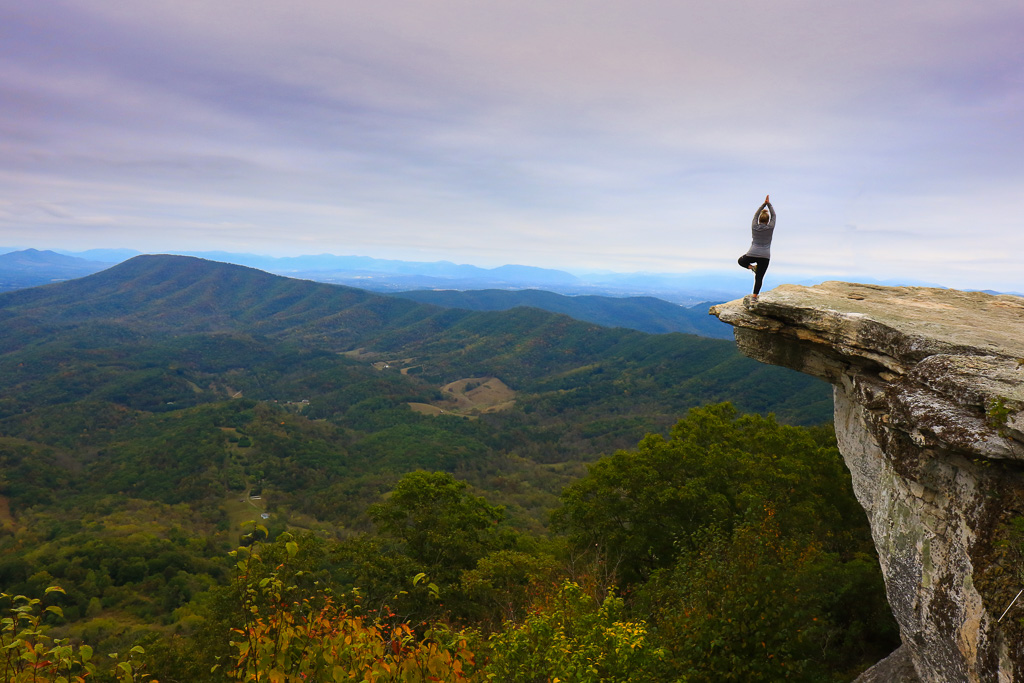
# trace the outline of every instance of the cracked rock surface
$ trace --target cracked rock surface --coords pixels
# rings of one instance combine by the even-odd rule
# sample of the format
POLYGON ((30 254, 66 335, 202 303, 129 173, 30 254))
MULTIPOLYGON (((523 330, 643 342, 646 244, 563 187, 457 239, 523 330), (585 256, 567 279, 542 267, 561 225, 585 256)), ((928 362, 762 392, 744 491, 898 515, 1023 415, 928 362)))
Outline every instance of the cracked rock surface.
POLYGON ((784 285, 762 295, 758 301, 738 300, 713 307, 710 312, 734 327, 738 348, 751 358, 813 374, 834 384, 835 424, 841 452, 853 476, 854 492, 867 513, 893 611, 904 643, 897 654, 862 675, 861 681, 1024 681, 1024 604, 1020 600, 1000 622, 999 618, 1024 584, 1024 569, 1008 564, 1002 540, 1010 518, 1024 516, 1024 298, 929 288, 894 287, 828 282, 812 287, 784 285))

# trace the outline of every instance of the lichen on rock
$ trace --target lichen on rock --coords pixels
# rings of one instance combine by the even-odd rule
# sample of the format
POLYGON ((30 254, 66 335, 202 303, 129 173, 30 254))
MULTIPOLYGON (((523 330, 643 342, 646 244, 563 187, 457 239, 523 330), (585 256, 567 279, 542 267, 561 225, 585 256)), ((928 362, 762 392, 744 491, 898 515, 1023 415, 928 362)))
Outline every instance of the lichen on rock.
POLYGON ((711 313, 734 326, 738 348, 752 358, 819 376, 834 385, 836 430, 841 452, 853 476, 854 492, 867 513, 892 607, 904 643, 897 654, 862 675, 861 681, 1024 681, 1024 603, 1000 622, 999 617, 1021 587, 1020 573, 1004 571, 996 560, 1003 531, 1012 517, 1024 515, 1024 298, 931 288, 905 288, 829 282, 813 287, 785 285, 763 294, 758 301, 739 300, 712 307, 711 313))

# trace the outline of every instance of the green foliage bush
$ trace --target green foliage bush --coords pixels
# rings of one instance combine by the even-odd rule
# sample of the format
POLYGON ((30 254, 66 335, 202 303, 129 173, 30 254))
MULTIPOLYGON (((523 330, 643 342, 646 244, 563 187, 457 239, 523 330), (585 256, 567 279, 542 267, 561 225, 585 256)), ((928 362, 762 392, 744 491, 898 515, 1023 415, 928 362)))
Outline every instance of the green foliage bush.
POLYGON ((638 596, 634 607, 650 621, 653 639, 665 649, 672 676, 697 680, 771 681, 786 678, 810 681, 845 680, 897 647, 898 634, 887 605, 868 528, 831 435, 826 429, 781 426, 771 418, 740 414, 728 403, 691 410, 672 430, 670 439, 651 434, 633 451, 621 451, 592 465, 588 475, 566 489, 555 519, 579 553, 594 553, 638 596))
POLYGON ((551 581, 558 572, 558 563, 552 555, 511 550, 497 550, 479 559, 474 568, 463 572, 461 579, 461 587, 471 603, 475 605, 474 616, 476 621, 489 628, 497 629, 505 622, 517 623, 521 621, 539 593, 539 587, 551 581))
POLYGON ((672 430, 670 439, 648 434, 634 451, 620 451, 590 466, 588 475, 565 489, 555 522, 578 548, 602 548, 627 584, 643 580, 656 570, 672 565, 680 554, 699 547, 699 533, 711 527, 727 533, 746 521, 756 521, 767 503, 776 510, 784 534, 808 534, 832 550, 848 551, 872 547, 862 511, 851 493, 850 480, 829 431, 780 425, 772 417, 741 415, 728 403, 692 409, 672 430))
POLYGON ((487 671, 500 681, 510 683, 532 683, 536 681, 558 681, 577 683, 654 683, 660 680, 660 664, 664 651, 652 645, 643 622, 626 619, 623 600, 611 593, 601 602, 586 594, 578 584, 567 580, 552 596, 549 603, 538 607, 521 622, 507 622, 504 630, 491 636, 489 643, 491 650, 487 671))
POLYGON ((422 566, 430 576, 449 578, 452 583, 457 582, 459 573, 474 567, 479 559, 491 551, 514 542, 500 525, 504 516, 503 509, 490 505, 484 498, 468 493, 466 484, 447 473, 417 471, 404 476, 384 502, 371 506, 368 513, 381 532, 402 541, 406 555, 422 566))
POLYGON ((668 649, 672 674, 687 680, 760 681, 796 680, 810 683, 850 680, 871 663, 887 655, 898 643, 898 635, 884 598, 876 559, 862 555, 845 561, 806 538, 785 538, 780 532, 774 511, 768 508, 759 522, 745 523, 729 536, 716 529, 701 535, 698 549, 684 554, 675 566, 660 570, 639 590, 638 603, 653 625, 655 640, 668 649))

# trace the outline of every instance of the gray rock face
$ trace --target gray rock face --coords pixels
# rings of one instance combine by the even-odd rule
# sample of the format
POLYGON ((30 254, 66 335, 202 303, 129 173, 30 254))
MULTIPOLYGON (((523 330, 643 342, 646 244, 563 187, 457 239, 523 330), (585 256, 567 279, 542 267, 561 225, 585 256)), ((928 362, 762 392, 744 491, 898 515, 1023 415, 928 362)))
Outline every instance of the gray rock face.
POLYGON ((858 677, 855 683, 917 683, 921 680, 918 678, 911 659, 909 650, 906 646, 902 646, 889 656, 858 677))
POLYGON ((868 515, 891 606, 901 630, 902 648, 858 679, 950 683, 961 681, 1024 681, 1024 596, 999 620, 1024 583, 1024 568, 1009 565, 1003 542, 1010 519, 1024 516, 1024 298, 926 288, 897 288, 830 282, 813 287, 780 286, 752 303, 749 298, 715 306, 710 312, 734 326, 737 345, 747 356, 821 377, 834 384, 836 430, 841 452, 853 476, 854 492, 868 515))

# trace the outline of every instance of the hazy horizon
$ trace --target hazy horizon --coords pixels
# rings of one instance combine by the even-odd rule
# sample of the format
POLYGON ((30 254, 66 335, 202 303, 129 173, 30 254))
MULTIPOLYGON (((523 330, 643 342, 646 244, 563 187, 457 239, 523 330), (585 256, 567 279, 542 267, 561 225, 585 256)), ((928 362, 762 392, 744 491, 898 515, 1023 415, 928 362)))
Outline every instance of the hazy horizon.
MULTIPOLYGON (((754 277, 736 269, 721 268, 671 272, 643 271, 616 271, 604 269, 578 269, 557 266, 543 267, 520 263, 507 263, 492 267, 446 259, 430 261, 412 261, 401 259, 380 259, 358 254, 338 254, 326 253, 291 256, 276 256, 264 253, 187 250, 174 250, 163 252, 142 252, 125 248, 73 250, 57 248, 46 250, 30 247, 0 246, 0 255, 34 249, 78 257, 101 262, 116 263, 134 256, 160 253, 196 256, 259 268, 259 264, 253 265, 250 261, 258 259, 299 261, 288 265, 304 274, 310 274, 317 269, 312 267, 302 268, 302 259, 369 259, 375 261, 427 266, 449 264, 458 268, 467 268, 491 271, 507 268, 539 269, 550 272, 562 272, 580 279, 581 286, 593 286, 604 281, 606 286, 620 278, 624 289, 638 287, 657 297, 660 289, 651 283, 664 277, 664 286, 660 292, 680 290, 689 287, 695 290, 717 290, 741 295, 747 291, 754 277), (106 260, 96 257, 90 252, 106 252, 123 253, 118 259, 106 260), (643 282, 644 277, 652 280, 643 282), (610 279, 602 281, 602 276, 610 279)), ((766 279, 765 293, 780 284, 810 285, 841 277, 817 276, 807 273, 790 271, 773 273, 773 277, 766 279)), ((945 287, 938 283, 906 277, 885 280, 864 274, 846 281, 895 286, 945 287)), ((543 283, 539 281, 523 287, 530 288, 543 288, 543 283)), ((287 275, 288 269, 278 268, 272 271, 287 275)), ((391 272, 378 264, 379 273, 391 272)), ((1010 294, 1023 295, 1012 290, 1000 290, 1010 294)), ((410 275, 424 273, 409 270, 410 275)))
POLYGON ((1017 253, 1024 252, 1019 203, 1024 180, 1024 81, 1024 7, 1018 2, 874 2, 816 6, 794 1, 702 5, 650 0, 625 4, 437 1, 427 6, 402 0, 387 5, 311 0, 300 7, 264 1, 157 0, 128 5, 111 0, 42 0, 0 6, 7 37, 0 46, 0 243, 69 250, 126 247, 142 252, 221 251, 289 256, 330 253, 424 262, 444 260, 490 268, 510 263, 572 271, 652 272, 727 271, 747 248, 752 212, 769 192, 779 214, 769 277, 797 274, 931 282, 952 288, 1021 290, 1017 253))

